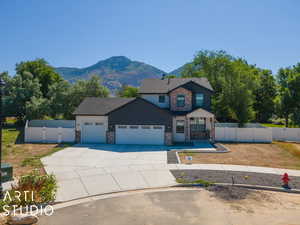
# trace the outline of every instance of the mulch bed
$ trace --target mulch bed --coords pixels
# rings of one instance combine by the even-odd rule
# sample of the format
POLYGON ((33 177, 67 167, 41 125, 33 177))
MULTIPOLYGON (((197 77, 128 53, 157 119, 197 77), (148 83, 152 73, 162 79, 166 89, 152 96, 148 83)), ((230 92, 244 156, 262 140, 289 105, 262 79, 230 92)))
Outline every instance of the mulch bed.
MULTIPOLYGON (((205 170, 171 170, 171 172, 176 178, 180 178, 190 182, 200 179, 211 182, 218 183, 232 183, 233 178, 235 184, 239 184, 258 185, 262 186, 281 187, 282 184, 281 175, 269 174, 261 173, 247 172, 227 171, 205 170)), ((291 188, 300 189, 300 177, 295 177, 291 176, 290 186, 291 188)))

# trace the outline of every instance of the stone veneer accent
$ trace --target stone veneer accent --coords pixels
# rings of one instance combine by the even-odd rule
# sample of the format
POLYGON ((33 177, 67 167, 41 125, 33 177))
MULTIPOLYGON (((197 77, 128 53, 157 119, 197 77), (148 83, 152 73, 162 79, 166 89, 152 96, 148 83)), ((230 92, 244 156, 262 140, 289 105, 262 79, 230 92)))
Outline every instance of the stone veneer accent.
POLYGON ((107 131, 106 138, 107 144, 115 144, 115 132, 113 131, 107 131))
POLYGON ((165 145, 169 146, 173 144, 172 136, 172 132, 165 132, 165 136, 164 134, 165 138, 165 145))
POLYGON ((170 97, 170 107, 171 111, 188 111, 192 110, 192 92, 184 88, 181 87, 176 89, 172 91, 171 90, 170 97), (177 107, 177 95, 181 95, 179 94, 185 95, 185 106, 183 107, 177 107))
POLYGON ((77 143, 81 143, 81 131, 79 130, 75 130, 75 142, 77 143))

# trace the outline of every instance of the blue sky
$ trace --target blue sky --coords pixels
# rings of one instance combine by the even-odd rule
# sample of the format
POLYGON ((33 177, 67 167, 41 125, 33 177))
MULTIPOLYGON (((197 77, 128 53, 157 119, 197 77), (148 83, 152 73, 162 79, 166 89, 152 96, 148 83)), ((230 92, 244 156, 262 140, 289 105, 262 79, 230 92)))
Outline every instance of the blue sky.
POLYGON ((300 61, 300 0, 266 0, 238 1, 228 0, 224 1, 200 0, 108 0, 0 0, 0 71, 9 71, 13 76, 15 64, 21 61, 34 59, 38 57, 45 58, 52 66, 86 67, 111 56, 124 55, 134 60, 145 62, 169 72, 191 60, 197 51, 202 49, 217 50, 224 50, 233 55, 243 57, 251 64, 256 64, 261 67, 271 69, 276 72, 279 67, 293 65, 300 61))

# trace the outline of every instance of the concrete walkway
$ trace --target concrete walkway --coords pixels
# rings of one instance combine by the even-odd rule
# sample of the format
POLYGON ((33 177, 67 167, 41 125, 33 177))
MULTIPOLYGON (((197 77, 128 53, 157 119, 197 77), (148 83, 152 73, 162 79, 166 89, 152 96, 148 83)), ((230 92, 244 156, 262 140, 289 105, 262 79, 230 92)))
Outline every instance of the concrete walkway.
POLYGON ((236 165, 216 164, 168 164, 168 168, 171 170, 213 170, 230 171, 251 172, 261 173, 274 174, 281 175, 285 173, 287 173, 291 176, 300 176, 300 170, 295 170, 276 168, 263 167, 249 166, 236 165))

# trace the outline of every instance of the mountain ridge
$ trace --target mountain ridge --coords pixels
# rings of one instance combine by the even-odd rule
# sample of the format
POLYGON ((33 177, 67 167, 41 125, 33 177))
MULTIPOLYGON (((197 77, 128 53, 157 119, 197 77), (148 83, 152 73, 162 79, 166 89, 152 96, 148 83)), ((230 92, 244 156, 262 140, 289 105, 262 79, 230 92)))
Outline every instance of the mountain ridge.
MULTIPOLYGON (((93 65, 81 68, 73 67, 56 67, 55 70, 65 79, 71 82, 81 79, 87 79, 93 74, 95 74, 102 78, 104 85, 113 91, 118 89, 124 84, 138 87, 143 79, 150 78, 160 78, 164 74, 175 74, 172 72, 168 73, 158 68, 146 63, 138 61, 132 60, 125 56, 113 56, 106 59, 99 61, 93 65)), ((176 71, 181 68, 177 68, 179 69, 173 71, 176 71)))

